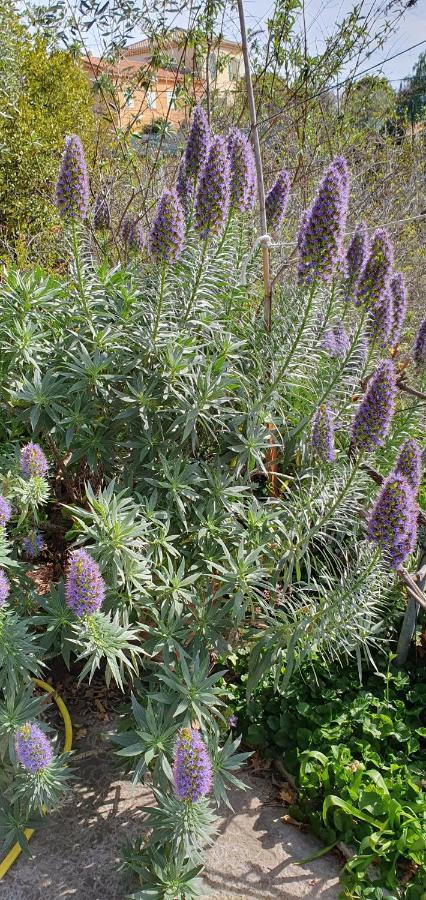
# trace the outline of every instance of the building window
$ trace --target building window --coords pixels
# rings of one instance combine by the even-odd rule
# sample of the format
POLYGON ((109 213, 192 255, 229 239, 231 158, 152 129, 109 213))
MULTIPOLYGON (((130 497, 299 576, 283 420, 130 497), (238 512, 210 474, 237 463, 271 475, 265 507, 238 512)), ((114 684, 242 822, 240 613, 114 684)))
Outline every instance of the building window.
POLYGON ((155 91, 151 90, 149 90, 146 94, 147 103, 149 109, 155 110, 157 105, 157 96, 155 91))
POLYGON ((167 90, 166 93, 167 103, 167 107, 171 110, 177 109, 176 108, 176 102, 174 92, 173 90, 167 90))
POLYGON ((232 82, 232 80, 237 80, 239 76, 240 61, 237 57, 233 57, 229 60, 228 67, 229 78, 232 82))

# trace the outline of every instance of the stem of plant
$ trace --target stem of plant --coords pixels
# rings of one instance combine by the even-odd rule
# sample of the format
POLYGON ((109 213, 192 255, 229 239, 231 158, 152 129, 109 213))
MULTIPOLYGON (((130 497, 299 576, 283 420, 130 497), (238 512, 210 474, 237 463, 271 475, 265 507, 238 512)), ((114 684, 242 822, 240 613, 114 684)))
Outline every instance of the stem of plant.
POLYGON ((182 324, 186 323, 189 317, 194 301, 196 297, 201 278, 202 273, 207 249, 209 237, 207 236, 204 241, 200 260, 193 288, 184 313, 182 324))
POLYGON ((161 269, 160 278, 160 284, 159 297, 157 306, 157 310, 152 337, 154 344, 157 337, 161 316, 163 304, 164 294, 165 279, 166 269, 166 262, 163 262, 161 269))
POLYGON ((81 269, 77 233, 75 220, 71 219, 71 228, 73 252, 74 260, 76 269, 78 293, 83 304, 87 318, 90 318, 90 313, 85 293, 81 269))

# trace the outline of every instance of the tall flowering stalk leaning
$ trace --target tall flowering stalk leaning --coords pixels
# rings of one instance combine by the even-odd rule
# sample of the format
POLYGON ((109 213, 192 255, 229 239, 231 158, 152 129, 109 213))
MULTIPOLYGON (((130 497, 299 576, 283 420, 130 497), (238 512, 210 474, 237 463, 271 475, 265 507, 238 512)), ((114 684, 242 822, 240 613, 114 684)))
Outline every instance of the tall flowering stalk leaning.
POLYGON ((389 287, 387 288, 369 308, 368 315, 366 334, 370 344, 376 344, 384 349, 392 343, 392 335, 394 327, 394 307, 393 298, 389 287))
POLYGON ((396 394, 396 380, 394 367, 392 361, 386 359, 379 366, 370 380, 364 397, 355 416, 352 427, 352 446, 360 451, 371 452, 382 444, 388 434, 394 410, 394 402, 396 394))
POLYGON ((206 241, 211 236, 220 236, 223 230, 229 209, 230 199, 230 165, 227 144, 223 138, 217 136, 212 140, 204 167, 201 175, 196 197, 195 214, 195 224, 200 237, 206 241))
POLYGON ((392 273, 393 260, 394 256, 392 243, 385 229, 379 228, 374 233, 369 254, 358 284, 356 302, 365 304, 366 308, 370 308, 380 301, 383 295, 389 287, 392 273))
POLYGON ((401 447, 398 456, 395 466, 394 472, 405 477, 415 494, 420 487, 422 472, 422 454, 419 445, 415 439, 408 438, 401 447))
POLYGON ((356 228, 353 236, 347 250, 345 264, 345 299, 348 301, 355 300, 359 281, 367 260, 369 252, 369 238, 367 226, 365 222, 361 222, 356 228))
POLYGON ((390 568, 398 569, 415 548, 417 532, 417 508, 414 493, 406 478, 400 474, 393 473, 384 481, 368 521, 367 530, 369 540, 379 546, 390 568))
POLYGON ((206 114, 201 106, 196 106, 193 112, 189 133, 184 156, 184 170, 186 179, 195 187, 196 183, 204 165, 207 156, 210 139, 210 130, 206 114))
POLYGON ((300 284, 311 284, 318 280, 327 283, 332 279, 342 261, 343 251, 343 242, 345 230, 349 195, 349 180, 346 162, 343 157, 336 157, 326 170, 318 188, 317 194, 310 209, 303 215, 298 237, 299 258, 298 279, 300 284))
POLYGON ((227 139, 230 167, 230 201, 231 209, 236 208, 243 213, 252 209, 256 199, 256 178, 254 154, 251 146, 247 138, 240 130, 232 128, 227 139))
POLYGON ((156 340, 161 316, 164 294, 166 266, 177 261, 182 253, 184 242, 184 212, 180 201, 175 189, 170 190, 166 189, 163 193, 159 201, 156 214, 149 237, 149 249, 152 257, 161 268, 160 277, 159 297, 156 316, 153 329, 153 340, 156 340))
POLYGON ((391 342, 393 347, 397 346, 400 337, 407 310, 408 300, 404 277, 401 273, 397 273, 391 277, 390 285, 390 289, 393 305, 393 320, 391 338, 391 342))
POLYGON ((282 170, 279 174, 275 182, 267 194, 265 200, 266 215, 268 228, 270 230, 278 230, 282 224, 287 208, 290 192, 290 178, 287 170, 282 170))
POLYGON ((85 293, 79 255, 76 226, 77 222, 87 218, 89 206, 89 183, 84 151, 79 137, 74 134, 66 138, 63 154, 56 186, 56 203, 63 220, 71 224, 71 230, 73 246, 73 252, 76 269, 78 292, 84 304, 86 315, 89 311, 85 293))

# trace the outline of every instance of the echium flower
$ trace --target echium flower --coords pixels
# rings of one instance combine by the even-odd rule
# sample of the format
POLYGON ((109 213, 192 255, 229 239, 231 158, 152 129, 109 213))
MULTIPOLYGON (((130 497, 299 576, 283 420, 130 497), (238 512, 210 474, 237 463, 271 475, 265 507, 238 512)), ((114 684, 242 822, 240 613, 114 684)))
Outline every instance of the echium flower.
POLYGON ((311 207, 303 216, 298 237, 299 257, 298 275, 299 283, 309 284, 318 279, 326 283, 330 281, 341 263, 349 194, 348 186, 349 182, 346 162, 343 157, 336 157, 325 172, 311 207))
POLYGON ((22 545, 22 549, 25 556, 30 560, 36 559, 43 550, 45 546, 44 538, 41 532, 33 531, 23 538, 22 545))
POLYGON ((422 472, 422 454, 419 445, 415 439, 408 438, 403 444, 400 449, 395 467, 394 472, 405 477, 413 491, 417 493, 421 482, 422 472))
POLYGON ((200 179, 196 196, 195 213, 195 223, 200 236, 205 240, 210 234, 221 235, 228 212, 230 197, 230 174, 229 159, 225 140, 221 137, 215 137, 211 142, 208 154, 200 179))
POLYGON ((100 610, 105 596, 105 584, 98 565, 92 557, 83 549, 79 549, 72 552, 66 574, 65 591, 65 597, 68 607, 79 617, 92 614, 100 610))
POLYGON ((380 547, 391 569, 398 569, 415 548, 417 532, 417 511, 414 493, 407 480, 403 475, 393 473, 384 481, 369 518, 367 528, 368 539, 380 547))
POLYGON ((151 255, 156 262, 174 262, 179 258, 182 252, 184 243, 184 215, 182 206, 175 190, 165 189, 159 201, 156 214, 149 237, 149 247, 151 255))
POLYGON ((424 319, 420 325, 417 333, 413 349, 413 356, 416 369, 419 371, 426 367, 426 319, 424 319))
POLYGON ((3 569, 0 567, 0 609, 4 605, 9 595, 10 591, 10 584, 8 579, 3 569))
POLYGON ((106 196, 100 192, 96 197, 93 208, 93 222, 95 229, 101 230, 110 228, 111 220, 110 210, 106 196))
POLYGON ((141 222, 135 218, 126 216, 123 220, 121 227, 121 236, 128 250, 139 251, 143 251, 145 244, 145 238, 141 222))
POLYGON ((38 477, 44 477, 48 474, 49 465, 40 445, 30 442, 21 449, 20 456, 20 466, 22 474, 25 478, 38 477))
POLYGON ((374 232, 368 257, 363 271, 359 280, 356 298, 356 303, 364 303, 368 308, 378 302, 389 286, 392 270, 394 256, 392 243, 385 229, 379 228, 374 232))
POLYGON ((345 264, 345 300, 354 300, 356 288, 367 259, 369 251, 369 238, 367 226, 365 222, 361 222, 356 228, 347 250, 345 264))
POLYGON ((324 462, 334 462, 335 458, 334 429, 334 415, 327 403, 318 408, 313 421, 312 436, 312 446, 315 453, 320 460, 324 462))
POLYGON ((89 206, 89 184, 86 164, 83 147, 78 136, 74 134, 66 138, 61 164, 56 187, 56 198, 57 206, 61 215, 65 219, 85 219, 87 215, 89 206))
POLYGON ((10 503, 8 502, 6 498, 0 495, 0 527, 5 528, 11 517, 12 512, 10 503))
POLYGON ((256 174, 254 154, 251 145, 245 135, 238 129, 232 128, 229 133, 227 141, 230 164, 230 198, 231 206, 245 212, 253 208, 256 197, 256 174))
POLYGON ((182 157, 178 170, 176 181, 175 189, 183 208, 187 209, 192 200, 194 192, 194 183, 189 178, 186 172, 185 157, 182 157))
POLYGON ((376 301, 369 307, 367 328, 366 330, 368 339, 371 344, 375 343, 382 348, 388 347, 390 343, 394 321, 394 309, 392 296, 390 290, 386 289, 376 301))
POLYGON ((391 360, 384 360, 379 365, 369 382, 365 395, 359 406, 352 425, 352 444, 359 450, 370 452, 383 443, 388 433, 394 410, 394 401, 396 393, 396 380, 394 366, 391 360))
POLYGON ((28 722, 19 727, 15 734, 15 750, 17 758, 21 765, 30 773, 35 774, 43 770, 49 765, 53 758, 53 750, 49 740, 37 724, 28 722))
POLYGON ((180 800, 195 803, 210 791, 212 780, 212 766, 204 743, 197 730, 190 728, 182 728, 179 732, 175 746, 173 772, 176 793, 180 800))
POLYGON ((404 322, 407 309, 408 300, 404 277, 401 273, 396 273, 392 278, 390 284, 390 290, 393 303, 393 323, 391 340, 393 348, 398 343, 404 322))
POLYGON ((331 357, 340 358, 344 358, 349 350, 350 342, 342 321, 339 320, 335 325, 325 331, 321 344, 323 348, 328 352, 331 357))
POLYGON ((195 184, 206 160, 210 138, 210 130, 207 117, 202 107, 196 106, 193 112, 188 138, 185 150, 185 169, 186 177, 195 184))
POLYGON ((283 222, 289 200, 290 190, 290 178, 287 170, 282 170, 279 174, 275 182, 267 194, 265 200, 266 217, 268 229, 273 230, 279 229, 283 222))

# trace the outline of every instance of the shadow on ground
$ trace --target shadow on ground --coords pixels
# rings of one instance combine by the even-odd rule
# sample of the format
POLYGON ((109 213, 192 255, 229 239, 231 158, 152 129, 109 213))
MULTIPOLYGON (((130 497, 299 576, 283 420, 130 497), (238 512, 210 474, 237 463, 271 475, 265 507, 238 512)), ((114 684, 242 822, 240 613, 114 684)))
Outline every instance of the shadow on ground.
MULTIPOLYGON (((135 886, 126 881, 123 873, 117 871, 122 847, 140 833, 143 817, 141 807, 151 802, 151 794, 147 788, 133 786, 119 775, 110 745, 96 726, 78 746, 74 762, 77 777, 71 794, 58 812, 47 817, 45 825, 31 840, 32 858, 20 857, 0 884, 0 900, 122 900, 135 886)), ((276 804, 267 780, 246 775, 249 790, 244 794, 237 792, 232 799, 235 815, 228 813, 221 818, 217 840, 209 852, 206 871, 207 896, 214 900, 285 900, 299 896, 333 900, 338 897, 338 860, 330 855, 301 867, 294 865, 297 860, 308 857, 319 848, 314 838, 280 821, 285 808, 276 804)))

